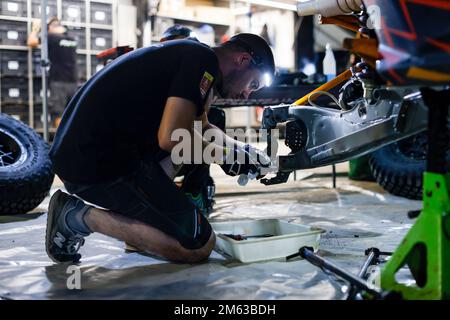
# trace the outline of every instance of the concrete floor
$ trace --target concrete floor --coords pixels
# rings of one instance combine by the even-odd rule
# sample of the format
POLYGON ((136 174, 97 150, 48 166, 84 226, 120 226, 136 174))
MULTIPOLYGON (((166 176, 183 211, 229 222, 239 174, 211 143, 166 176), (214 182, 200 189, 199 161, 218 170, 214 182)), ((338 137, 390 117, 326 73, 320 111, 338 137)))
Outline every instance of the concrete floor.
MULTIPOLYGON (((81 290, 68 290, 67 285, 68 276, 66 264, 53 264, 45 253, 44 240, 47 207, 49 197, 31 214, 13 217, 0 217, 0 297, 7 299, 77 299, 81 298, 118 299, 340 299, 344 296, 340 282, 300 258, 287 262, 282 259, 256 263, 245 264, 230 260, 214 252, 206 263, 192 265, 174 264, 143 254, 126 252, 123 242, 98 234, 90 235, 81 251, 83 257, 78 267, 81 272, 81 290)), ((394 250, 414 221, 407 218, 406 211, 421 208, 421 202, 404 199, 387 194, 376 183, 351 181, 342 176, 337 179, 338 189, 332 189, 331 178, 320 176, 332 172, 330 167, 297 173, 297 181, 290 180, 287 184, 266 187, 253 180, 245 187, 238 186, 235 179, 222 174, 220 168, 213 166, 212 173, 217 185, 217 193, 215 210, 210 217, 210 221, 269 218, 275 217, 326 229, 321 239, 319 253, 356 274, 364 258, 364 250, 372 246, 387 251, 394 250)), ((338 165, 338 172, 343 173, 347 172, 348 164, 338 165)), ((63 186, 56 178, 51 193, 63 186)))

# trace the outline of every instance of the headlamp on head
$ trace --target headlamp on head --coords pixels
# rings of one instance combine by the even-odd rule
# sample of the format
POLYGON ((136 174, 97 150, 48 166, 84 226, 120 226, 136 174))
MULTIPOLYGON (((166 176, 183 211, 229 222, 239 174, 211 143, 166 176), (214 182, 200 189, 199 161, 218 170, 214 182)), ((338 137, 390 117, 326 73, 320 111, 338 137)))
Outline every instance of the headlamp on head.
POLYGON ((259 69, 266 74, 265 78, 269 77, 270 80, 275 73, 275 65, 272 50, 265 40, 261 37, 257 35, 248 33, 242 33, 234 36, 230 38, 229 42, 244 50, 251 55, 251 62, 255 67, 259 69))
POLYGON ((272 81, 273 80, 271 75, 268 73, 264 73, 264 84, 267 88, 268 87, 271 85, 272 81))

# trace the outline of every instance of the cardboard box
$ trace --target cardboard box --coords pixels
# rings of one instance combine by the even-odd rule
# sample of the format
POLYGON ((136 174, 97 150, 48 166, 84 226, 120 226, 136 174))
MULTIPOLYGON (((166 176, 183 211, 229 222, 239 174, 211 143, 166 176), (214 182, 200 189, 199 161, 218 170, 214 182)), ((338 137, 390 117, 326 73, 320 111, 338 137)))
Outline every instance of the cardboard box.
POLYGON ((230 24, 233 18, 233 14, 229 8, 220 7, 202 6, 194 6, 195 14, 195 18, 200 20, 211 21, 215 21, 222 24, 230 24))
POLYGON ((175 13, 179 14, 183 11, 186 6, 185 0, 161 0, 159 6, 159 13, 163 14, 166 13, 175 14, 175 13))

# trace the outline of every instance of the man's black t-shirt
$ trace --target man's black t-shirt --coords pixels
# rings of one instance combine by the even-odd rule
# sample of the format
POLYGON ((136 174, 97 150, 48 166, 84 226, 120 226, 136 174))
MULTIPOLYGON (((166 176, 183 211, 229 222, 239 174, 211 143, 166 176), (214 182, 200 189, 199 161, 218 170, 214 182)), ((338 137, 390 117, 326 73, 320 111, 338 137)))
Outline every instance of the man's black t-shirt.
POLYGON ((50 81, 71 82, 77 82, 78 80, 77 62, 76 58, 77 56, 76 51, 77 43, 74 38, 66 34, 52 33, 48 33, 48 45, 49 59, 51 64, 49 74, 50 81))
POLYGON ((81 87, 67 106, 50 152, 55 173, 68 182, 84 184, 92 184, 110 181, 131 172, 142 157, 158 153, 157 134, 167 97, 180 97, 192 101, 197 108, 197 117, 204 113, 204 105, 218 72, 218 61, 214 51, 207 46, 190 40, 175 40, 145 48, 138 49, 118 58, 93 76, 85 85, 81 87))

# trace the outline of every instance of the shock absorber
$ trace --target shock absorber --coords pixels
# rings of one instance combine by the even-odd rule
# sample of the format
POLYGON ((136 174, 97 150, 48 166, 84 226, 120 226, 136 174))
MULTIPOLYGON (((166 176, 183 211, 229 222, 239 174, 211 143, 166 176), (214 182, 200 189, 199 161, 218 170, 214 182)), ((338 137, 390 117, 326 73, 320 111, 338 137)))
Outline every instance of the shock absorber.
POLYGON ((362 4, 362 0, 354 0, 350 1, 346 0, 310 0, 312 1, 300 2, 297 5, 297 11, 299 16, 307 16, 312 15, 319 14, 323 16, 328 17, 345 14, 349 14, 355 11, 358 11, 362 4))
MULTIPOLYGON (((361 57, 361 61, 357 63, 355 67, 352 68, 352 73, 358 78, 362 81, 364 90, 364 97, 369 103, 372 99, 372 95, 374 86, 375 75, 374 71, 364 57, 361 57)), ((362 37, 368 38, 372 38, 376 37, 374 31, 367 27, 367 23, 369 19, 369 16, 363 3, 360 3, 360 11, 357 15, 360 27, 358 31, 362 37)))

